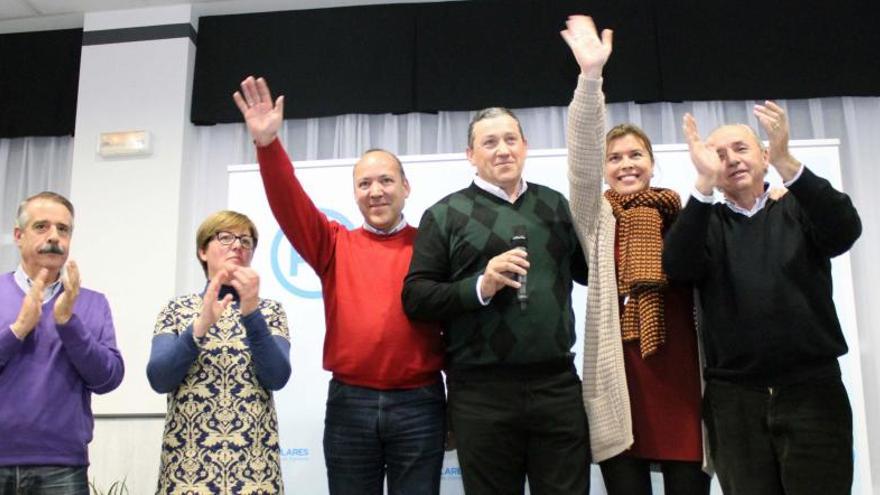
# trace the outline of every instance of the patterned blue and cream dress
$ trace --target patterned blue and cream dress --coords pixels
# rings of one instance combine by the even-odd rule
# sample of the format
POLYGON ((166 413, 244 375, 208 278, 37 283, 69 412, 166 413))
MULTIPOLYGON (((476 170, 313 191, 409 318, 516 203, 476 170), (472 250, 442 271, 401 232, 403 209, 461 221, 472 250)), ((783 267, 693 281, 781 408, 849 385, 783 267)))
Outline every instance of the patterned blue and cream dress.
MULTIPOLYGON (((192 337, 192 324, 201 311, 202 297, 199 293, 175 298, 160 312, 154 331, 154 355, 157 339, 164 335, 179 337, 180 344, 175 345, 178 358, 186 358, 186 349, 191 347, 196 355, 179 386, 168 394, 166 422, 163 438, 158 494, 283 494, 278 435, 278 423, 272 394, 260 381, 247 336, 247 330, 261 329, 263 345, 274 345, 279 338, 283 339, 283 352, 289 372, 289 336, 286 316, 280 304, 271 300, 261 299, 258 311, 243 319, 236 304, 231 304, 201 342, 197 344, 192 337), (266 325, 253 323, 253 318, 259 319, 259 312, 266 325)), ((275 352, 272 359, 278 359, 279 353, 275 352)))

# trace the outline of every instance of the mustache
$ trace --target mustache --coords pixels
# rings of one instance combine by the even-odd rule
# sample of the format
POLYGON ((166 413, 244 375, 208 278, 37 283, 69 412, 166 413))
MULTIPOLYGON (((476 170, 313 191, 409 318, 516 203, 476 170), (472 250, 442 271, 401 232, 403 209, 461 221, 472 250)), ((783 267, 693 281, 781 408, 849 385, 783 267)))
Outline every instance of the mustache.
POLYGON ((64 255, 65 253, 64 249, 59 244, 53 243, 46 243, 39 248, 38 251, 39 254, 51 254, 64 255))

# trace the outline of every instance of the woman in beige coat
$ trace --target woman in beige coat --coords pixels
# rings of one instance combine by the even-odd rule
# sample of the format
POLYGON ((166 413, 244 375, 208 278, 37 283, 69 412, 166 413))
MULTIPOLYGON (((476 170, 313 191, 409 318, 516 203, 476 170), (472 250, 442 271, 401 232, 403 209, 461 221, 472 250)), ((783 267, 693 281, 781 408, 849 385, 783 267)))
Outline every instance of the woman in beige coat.
POLYGON ((657 464, 664 475, 665 494, 709 494, 710 477, 703 472, 703 447, 700 415, 701 383, 691 288, 668 283, 661 267, 662 236, 681 208, 678 193, 649 185, 655 168, 651 142, 640 128, 626 124, 614 127, 605 135, 605 113, 601 71, 611 52, 612 32, 605 30, 600 39, 590 17, 570 17, 562 34, 582 69, 568 115, 568 149, 571 209, 589 266, 589 286, 584 343, 583 392, 589 423, 593 461, 599 463, 608 494, 651 495, 650 467, 657 464), (610 188, 602 193, 602 176, 610 188))

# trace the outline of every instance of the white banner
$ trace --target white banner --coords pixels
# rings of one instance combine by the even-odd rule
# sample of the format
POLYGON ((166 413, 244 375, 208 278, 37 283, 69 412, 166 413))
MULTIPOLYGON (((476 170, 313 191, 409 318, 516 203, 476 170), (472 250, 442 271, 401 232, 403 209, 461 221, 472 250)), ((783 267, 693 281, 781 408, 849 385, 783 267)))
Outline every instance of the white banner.
MULTIPOLYGON (((329 373, 322 370, 324 326, 323 304, 319 279, 285 239, 270 211, 256 165, 234 165, 229 167, 229 208, 246 214, 257 224, 261 240, 252 265, 261 275, 261 296, 282 302, 290 322, 293 374, 287 386, 274 394, 278 410, 284 479, 287 493, 315 495, 328 493, 322 446, 323 421, 329 373)), ((870 477, 861 375, 849 256, 844 255, 834 259, 833 268, 835 304, 851 351, 840 361, 854 412, 856 469, 853 493, 870 493, 870 477)), ((401 157, 412 191, 404 210, 407 221, 416 226, 425 209, 449 193, 467 186, 475 171, 462 154, 401 157)), ((358 227, 364 222, 353 198, 352 169, 355 159, 297 162, 297 176, 317 206, 332 219, 350 228, 358 227)), ((652 185, 675 189, 686 201, 696 176, 684 145, 661 145, 655 147, 656 168, 652 185)), ((837 140, 814 140, 791 142, 793 154, 837 188, 842 190, 837 140)), ((554 188, 567 196, 568 190, 565 150, 531 150, 524 172, 526 180, 554 188)), ((447 452, 443 465, 441 495, 462 495, 460 470, 454 452, 447 452)), ((580 372, 586 288, 576 285, 573 294, 577 330, 576 361, 580 372)), ((591 494, 605 494, 597 467, 593 465, 591 494)), ((654 474, 655 493, 662 493, 662 481, 654 474)), ((769 179, 776 186, 781 181, 772 170, 769 179)), ((721 493, 716 480, 712 493, 721 493)))

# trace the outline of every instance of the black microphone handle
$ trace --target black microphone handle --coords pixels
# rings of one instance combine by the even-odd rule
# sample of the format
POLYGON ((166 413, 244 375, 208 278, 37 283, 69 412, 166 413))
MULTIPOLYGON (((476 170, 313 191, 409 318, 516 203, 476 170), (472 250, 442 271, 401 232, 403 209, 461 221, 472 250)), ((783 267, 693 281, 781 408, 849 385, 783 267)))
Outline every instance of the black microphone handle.
MULTIPOLYGON (((516 273, 516 280, 521 284, 517 291, 517 300, 519 301, 520 307, 523 311, 527 309, 528 301, 527 280, 528 276, 527 274, 521 275, 516 273)), ((520 247, 520 249, 526 250, 526 247, 520 247)))
MULTIPOLYGON (((522 311, 526 310, 528 301, 527 280, 527 274, 523 275, 516 274, 514 278, 520 285, 516 292, 518 292, 516 296, 522 311)), ((511 241, 512 247, 521 249, 527 252, 527 228, 523 225, 518 225, 513 227, 513 235, 511 241)))

